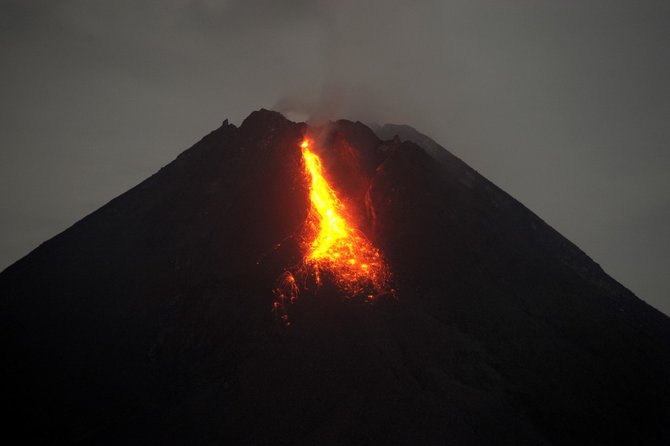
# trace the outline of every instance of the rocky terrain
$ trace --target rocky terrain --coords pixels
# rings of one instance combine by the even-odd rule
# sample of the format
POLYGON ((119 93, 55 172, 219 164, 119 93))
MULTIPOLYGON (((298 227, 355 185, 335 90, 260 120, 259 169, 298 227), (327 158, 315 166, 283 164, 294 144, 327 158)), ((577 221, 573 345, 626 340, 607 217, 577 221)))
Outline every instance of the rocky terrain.
POLYGON ((226 122, 151 177, 46 242, 0 274, 0 299, 6 432, 26 442, 108 444, 670 444, 670 320, 620 285, 579 249, 518 202, 424 135, 404 126, 385 126, 374 132, 363 124, 342 120, 317 128, 289 121, 276 112, 254 111, 239 128, 226 122), (272 311, 272 289, 283 270, 301 260, 299 235, 309 204, 299 145, 306 132, 315 136, 328 175, 365 235, 386 255, 397 294, 370 301, 344 295, 331 284, 305 290, 289 309, 291 326, 280 325, 272 311))

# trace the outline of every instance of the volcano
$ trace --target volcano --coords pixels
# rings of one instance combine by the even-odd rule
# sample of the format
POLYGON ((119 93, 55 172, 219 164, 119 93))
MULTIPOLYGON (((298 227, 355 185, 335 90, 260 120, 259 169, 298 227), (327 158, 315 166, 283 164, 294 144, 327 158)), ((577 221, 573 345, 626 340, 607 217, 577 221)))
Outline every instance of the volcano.
POLYGON ((226 122, 154 175, 49 240, 0 274, 5 432, 26 442, 103 444, 670 444, 670 320, 611 278, 585 254, 518 202, 429 138, 406 126, 386 126, 373 130, 361 123, 343 120, 316 127, 290 121, 274 111, 257 110, 238 127, 226 122), (346 230, 317 251, 325 211, 318 214, 302 145, 307 137, 332 197, 346 230), (333 266, 337 243, 353 243, 342 255, 362 270, 374 267, 384 278, 368 286, 342 286, 342 272, 333 266), (317 255, 333 255, 324 264, 317 255))

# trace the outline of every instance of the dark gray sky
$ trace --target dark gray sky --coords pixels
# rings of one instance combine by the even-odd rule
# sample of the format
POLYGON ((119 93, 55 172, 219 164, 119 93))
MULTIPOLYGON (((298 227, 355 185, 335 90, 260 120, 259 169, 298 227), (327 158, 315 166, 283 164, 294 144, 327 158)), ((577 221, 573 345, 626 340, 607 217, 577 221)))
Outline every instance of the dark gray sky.
POLYGON ((254 109, 278 107, 297 120, 312 116, 410 124, 438 141, 542 217, 601 264, 606 271, 652 305, 670 315, 670 78, 670 3, 666 0, 431 0, 427 1, 275 0, 143 0, 0 0, 0 269, 7 266, 44 241, 145 178, 227 118, 237 124, 254 109))

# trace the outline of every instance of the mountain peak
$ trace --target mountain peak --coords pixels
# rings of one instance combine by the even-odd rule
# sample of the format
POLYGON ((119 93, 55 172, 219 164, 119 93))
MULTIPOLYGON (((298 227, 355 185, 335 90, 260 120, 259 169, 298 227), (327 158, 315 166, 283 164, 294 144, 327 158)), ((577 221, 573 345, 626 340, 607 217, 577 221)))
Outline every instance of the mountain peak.
POLYGON ((485 444, 668 443, 670 408, 670 320, 638 299, 537 216, 429 138, 405 126, 384 126, 375 133, 362 123, 343 120, 317 127, 291 122, 278 113, 262 109, 249 115, 239 128, 225 123, 160 171, 47 242, 0 275, 5 376, 3 394, 13 410, 9 424, 12 433, 34 440, 112 444, 135 441, 163 444, 236 443, 258 444, 427 443, 485 444), (344 294, 325 272, 320 283, 308 276, 287 311, 292 325, 282 325, 272 310, 278 278, 302 265, 312 200, 300 148, 305 136, 312 137, 327 181, 342 202, 351 223, 387 261, 395 292, 375 300, 344 294))
POLYGON ((254 128, 260 125, 270 125, 283 123, 288 121, 281 113, 262 108, 252 112, 248 117, 244 119, 240 128, 245 129, 254 128))

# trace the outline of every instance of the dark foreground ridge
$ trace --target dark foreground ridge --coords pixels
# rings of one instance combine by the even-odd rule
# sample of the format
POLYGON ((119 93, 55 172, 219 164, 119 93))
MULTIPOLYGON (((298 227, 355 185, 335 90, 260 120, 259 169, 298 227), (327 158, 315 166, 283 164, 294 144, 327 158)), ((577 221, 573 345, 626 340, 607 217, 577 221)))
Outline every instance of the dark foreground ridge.
POLYGON ((288 121, 277 113, 262 110, 251 114, 239 128, 225 123, 157 173, 44 244, 0 274, 0 285, 6 437, 18 434, 23 443, 146 444, 670 444, 670 320, 611 279, 593 261, 534 214, 428 138, 405 127, 379 129, 384 141, 361 123, 339 121, 316 131, 327 171, 368 237, 386 254, 398 291, 396 300, 388 298, 372 303, 344 298, 329 284, 303 293, 290 309, 291 327, 279 325, 272 312, 272 289, 282 270, 300 259, 295 236, 306 218, 308 202, 298 145, 308 126, 288 121))

